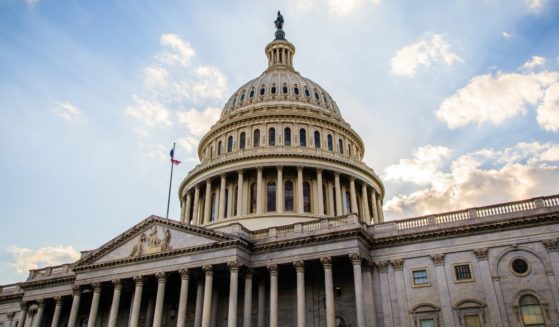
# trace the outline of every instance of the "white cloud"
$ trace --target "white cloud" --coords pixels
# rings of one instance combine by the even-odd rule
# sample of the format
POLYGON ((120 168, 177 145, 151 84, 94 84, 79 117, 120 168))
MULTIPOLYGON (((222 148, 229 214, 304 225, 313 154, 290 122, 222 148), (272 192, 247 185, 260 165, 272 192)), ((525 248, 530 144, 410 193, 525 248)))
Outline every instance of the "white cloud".
POLYGON ((144 84, 146 88, 151 89, 156 89, 167 88, 169 83, 170 74, 169 74, 168 70, 163 67, 159 66, 148 66, 144 68, 144 84))
POLYGON ((198 66, 194 72, 197 78, 197 79, 192 88, 193 96, 197 99, 212 99, 221 100, 226 96, 227 86, 227 77, 217 69, 209 66, 198 66))
POLYGON ((181 137, 177 142, 179 146, 180 146, 188 152, 191 152, 196 150, 198 146, 199 139, 195 137, 191 136, 181 137))
MULTIPOLYGON (((431 179, 425 188, 424 178, 417 179, 406 177, 413 173, 410 169, 402 177, 392 178, 392 181, 404 180, 415 183, 419 188, 406 194, 399 194, 385 202, 385 209, 389 216, 402 215, 407 216, 441 212, 522 199, 539 195, 553 194, 558 192, 559 178, 559 144, 533 142, 531 143, 519 143, 512 147, 501 150, 483 149, 463 155, 449 162, 424 160, 427 168, 423 167, 419 164, 415 168, 419 176, 428 170, 431 179)), ((400 163, 387 167, 385 171, 393 170, 400 166, 402 161, 421 163, 420 151, 416 151, 413 158, 400 160, 400 163)), ((421 148, 438 148, 434 146, 426 146, 421 148)))
POLYGON ((384 176, 384 180, 401 181, 405 181, 420 184, 428 184, 436 175, 441 164, 450 154, 451 150, 442 146, 427 145, 419 148, 413 153, 413 158, 409 159, 401 159, 398 164, 391 165, 385 169, 384 176))
POLYGON ((513 37, 513 35, 509 33, 505 32, 502 32, 502 36, 505 38, 509 39, 513 37))
POLYGON ((188 129, 190 133, 196 137, 200 137, 204 135, 210 128, 219 118, 221 113, 221 109, 210 107, 206 109, 201 111, 195 109, 191 109, 186 111, 181 111, 176 113, 177 118, 181 124, 182 124, 188 129))
POLYGON ((531 12, 539 12, 543 7, 546 1, 547 0, 524 0, 525 3, 528 8, 531 12))
POLYGON ((135 95, 134 94, 133 99, 134 104, 126 107, 125 109, 125 113, 130 116, 135 118, 141 122, 145 125, 150 127, 159 125, 168 126, 166 127, 172 126, 172 122, 170 120, 170 113, 162 104, 158 102, 153 100, 143 99, 135 95))
POLYGON ((457 62, 463 61, 457 55, 450 51, 450 46, 445 39, 445 35, 441 34, 425 34, 415 42, 399 49, 395 55, 391 60, 391 71, 394 75, 411 77, 415 76, 419 69, 423 67, 428 68, 437 63, 443 63, 450 67, 457 62))
POLYGON ((35 269, 39 268, 73 262, 80 258, 80 253, 71 246, 65 246, 43 247, 34 250, 34 249, 23 248, 15 246, 10 246, 7 250, 14 256, 14 262, 11 264, 19 274, 24 273, 31 269, 35 269))
POLYGON ((548 88, 545 92, 545 95, 542 103, 537 109, 537 121, 544 129, 548 131, 555 132, 559 131, 559 83, 555 83, 548 88))
POLYGON ((76 123, 85 123, 86 121, 84 118, 82 113, 77 106, 74 105, 67 101, 63 101, 57 103, 56 107, 50 109, 50 112, 65 120, 69 122, 76 123))
POLYGON ((532 56, 532 58, 521 66, 521 69, 528 71, 532 71, 536 68, 545 66, 545 62, 546 62, 545 58, 544 58, 540 56, 532 56))
POLYGON ((173 64, 181 64, 179 65, 187 66, 195 55, 195 51, 194 50, 187 41, 182 40, 182 38, 175 34, 163 34, 160 38, 160 43, 164 46, 168 47, 171 51, 162 52, 156 56, 160 61, 166 64, 172 65, 173 64))
MULTIPOLYGON (((449 128, 455 128, 471 123, 490 123, 497 125, 520 114, 525 113, 528 105, 534 106, 543 99, 547 88, 559 80, 559 73, 555 72, 527 73, 503 73, 499 72, 494 75, 482 75, 472 78, 466 86, 458 91, 453 95, 445 99, 436 112, 437 118, 446 123, 449 128)), ((543 120, 550 120, 548 116, 544 115, 543 120)))

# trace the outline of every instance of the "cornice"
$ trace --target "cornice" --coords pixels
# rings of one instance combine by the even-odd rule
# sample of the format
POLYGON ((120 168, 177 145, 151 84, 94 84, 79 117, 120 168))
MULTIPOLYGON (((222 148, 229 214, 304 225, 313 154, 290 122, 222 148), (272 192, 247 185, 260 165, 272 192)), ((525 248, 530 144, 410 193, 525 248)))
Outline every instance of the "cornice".
POLYGON ((522 228, 555 224, 559 222, 559 212, 551 213, 539 214, 504 220, 488 222, 483 222, 484 218, 479 218, 480 222, 476 224, 469 224, 461 226, 457 226, 453 225, 446 228, 424 231, 414 231, 412 228, 407 234, 401 235, 393 235, 386 237, 376 237, 372 234, 373 240, 373 248, 386 248, 401 245, 437 240, 454 238, 460 236, 466 236, 484 234, 497 231, 503 231, 522 228))
POLYGON ((50 286, 73 283, 77 277, 74 275, 72 276, 59 277, 37 280, 32 280, 20 283, 19 286, 25 291, 32 289, 41 288, 41 287, 50 286))
POLYGON ((23 298, 24 294, 23 292, 21 293, 12 294, 8 295, 0 296, 0 304, 5 303, 12 302, 16 302, 14 301, 20 302, 23 298))

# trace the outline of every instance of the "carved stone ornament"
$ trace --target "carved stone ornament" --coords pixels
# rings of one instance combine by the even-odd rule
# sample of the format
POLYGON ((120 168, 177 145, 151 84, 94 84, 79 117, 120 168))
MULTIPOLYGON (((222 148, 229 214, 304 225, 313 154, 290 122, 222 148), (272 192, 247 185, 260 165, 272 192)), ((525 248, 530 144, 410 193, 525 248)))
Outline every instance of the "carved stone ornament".
POLYGON ((114 289, 122 289, 122 283, 120 279, 114 279, 113 278, 112 283, 114 287, 114 289))
POLYGON ((140 275, 138 276, 133 277, 133 279, 136 285, 136 287, 143 287, 144 277, 140 275))
POLYGON ((73 287, 72 285, 72 290, 73 296, 80 296, 81 292, 81 286, 79 285, 74 285, 73 287))
POLYGON ((559 239, 546 239, 548 240, 543 240, 542 242, 544 246, 548 252, 559 252, 559 239))
POLYGON ((100 293, 101 291, 101 283, 99 282, 95 282, 91 284, 93 288, 93 291, 96 293, 100 293))
POLYGON ((360 254, 356 253, 352 253, 350 254, 349 255, 350 259, 353 265, 361 265, 361 261, 362 259, 360 254))
POLYGON ((7 318, 8 321, 12 321, 14 317, 15 313, 16 312, 10 312, 6 314, 7 318))
POLYGON ((400 258, 396 259, 394 259, 390 260, 390 264, 391 264, 394 270, 396 270, 401 271, 403 268, 403 264, 404 260, 400 258))
POLYGON ((245 272, 244 277, 247 281, 249 279, 252 280, 253 278, 253 273, 251 269, 246 269, 245 272))
POLYGON ((295 268, 296 272, 300 273, 304 272, 304 261, 294 261, 293 264, 295 268))
POLYGON ((231 272, 238 272, 242 265, 240 262, 236 261, 230 261, 226 263, 228 267, 231 272))
POLYGON ((387 272, 388 264, 389 266, 389 261, 387 260, 382 260, 375 263, 378 268, 379 272, 384 273, 382 272, 387 272))
POLYGON ((21 301, 20 304, 21 311, 23 311, 27 310, 28 306, 28 303, 25 301, 21 301))
POLYGON ((183 268, 179 269, 179 274, 180 274, 182 279, 189 279, 190 273, 189 274, 189 269, 187 268, 183 268))
POLYGON ((203 271, 204 271, 206 276, 213 276, 213 266, 211 265, 206 265, 202 266, 203 271))
POLYGON ((326 269, 330 269, 332 268, 332 264, 331 257, 321 257, 320 260, 325 270, 326 269))
POLYGON ((168 228, 163 231, 163 238, 160 239, 158 235, 158 225, 153 225, 150 230, 148 235, 144 232, 139 236, 137 244, 134 246, 130 255, 131 257, 138 256, 147 255, 171 250, 172 246, 170 245, 171 239, 171 234, 168 228))
POLYGON ((55 296, 54 298, 56 306, 61 306, 63 304, 62 297, 63 296, 55 296))
POLYGON ((40 309, 41 308, 44 307, 45 303, 44 299, 38 299, 37 298, 36 303, 40 309))
POLYGON ((159 283, 165 283, 166 279, 166 273, 164 272, 157 272, 155 275, 159 283))
POLYGON ((473 251, 478 261, 482 261, 487 260, 488 256, 488 248, 481 248, 477 249, 474 249, 473 251))
POLYGON ((432 261, 435 266, 439 266, 444 265, 444 259, 445 255, 443 254, 434 254, 430 256, 430 257, 432 261))
POLYGON ((278 274, 278 266, 275 264, 270 264, 272 265, 268 265, 267 268, 269 271, 271 276, 277 276, 278 274))

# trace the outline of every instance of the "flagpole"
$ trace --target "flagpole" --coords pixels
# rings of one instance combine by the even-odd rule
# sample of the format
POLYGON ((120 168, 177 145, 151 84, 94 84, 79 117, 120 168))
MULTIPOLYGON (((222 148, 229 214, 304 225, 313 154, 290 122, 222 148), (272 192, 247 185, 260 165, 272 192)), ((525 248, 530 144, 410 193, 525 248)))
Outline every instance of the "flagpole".
MULTIPOLYGON (((173 157, 171 160, 171 169, 169 186, 168 195, 167 209, 166 213, 166 217, 168 220, 169 213, 170 199, 172 182, 173 174, 174 162, 172 161, 173 157)), ((173 144, 173 153, 174 155, 175 145, 175 141, 173 144)))

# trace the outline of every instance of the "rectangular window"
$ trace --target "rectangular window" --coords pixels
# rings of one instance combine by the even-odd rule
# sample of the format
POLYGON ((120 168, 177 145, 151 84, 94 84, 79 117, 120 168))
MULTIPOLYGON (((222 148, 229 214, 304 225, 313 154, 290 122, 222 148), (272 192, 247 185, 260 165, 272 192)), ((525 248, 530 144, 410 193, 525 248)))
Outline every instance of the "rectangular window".
POLYGON ((420 327, 435 327, 435 324, 434 319, 421 319, 420 322, 420 327))
POLYGON ((428 285, 429 283, 428 277, 427 270, 415 270, 417 271, 413 271, 413 277, 414 285, 428 285))
POLYGON ((467 327, 482 327, 481 322, 479 315, 466 315, 468 316, 464 316, 464 326, 467 327))
POLYGON ((454 268, 455 273, 456 281, 461 281, 472 280, 472 276, 469 264, 461 264, 459 265, 455 265, 454 268))

